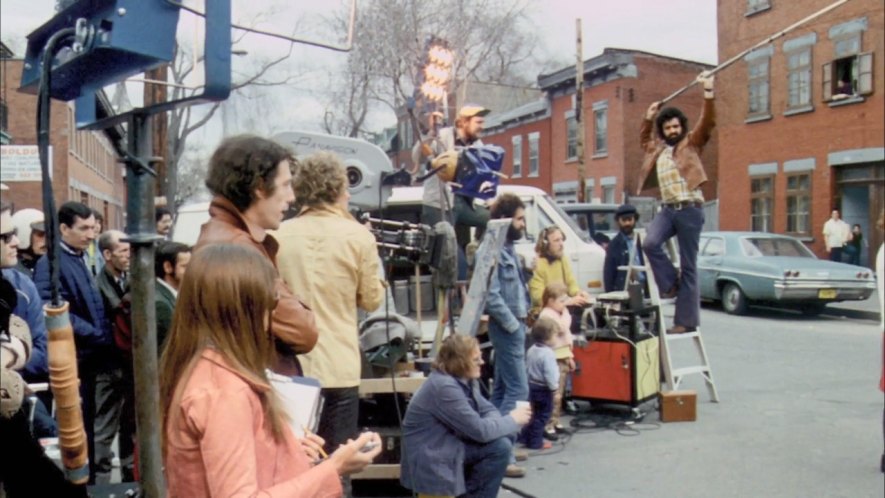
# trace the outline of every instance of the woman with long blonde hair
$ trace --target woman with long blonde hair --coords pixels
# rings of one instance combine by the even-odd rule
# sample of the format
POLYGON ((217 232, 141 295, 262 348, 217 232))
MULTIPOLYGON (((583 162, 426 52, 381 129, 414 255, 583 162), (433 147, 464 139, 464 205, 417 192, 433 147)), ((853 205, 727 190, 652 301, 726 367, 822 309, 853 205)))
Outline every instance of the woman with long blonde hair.
POLYGON ((275 284, 276 273, 271 263, 254 248, 227 244, 205 246, 194 254, 181 286, 169 335, 161 360, 160 389, 163 420, 163 456, 170 497, 247 497, 256 496, 295 497, 339 497, 342 492, 340 476, 360 471, 381 451, 377 434, 366 432, 354 441, 349 441, 321 463, 315 464, 316 450, 324 442, 314 435, 299 441, 286 423, 286 416, 272 389, 266 373, 274 358, 274 345, 270 325, 270 315, 276 304, 275 284), (371 443, 377 447, 365 453, 360 450, 371 443))

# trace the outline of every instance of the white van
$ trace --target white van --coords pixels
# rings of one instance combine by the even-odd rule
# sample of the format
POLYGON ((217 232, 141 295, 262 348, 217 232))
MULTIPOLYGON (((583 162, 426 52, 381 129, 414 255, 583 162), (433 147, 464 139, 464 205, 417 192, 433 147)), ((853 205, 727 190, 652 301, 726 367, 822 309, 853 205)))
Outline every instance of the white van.
MULTIPOLYGON (((581 237, 579 228, 574 220, 543 190, 530 186, 500 185, 497 194, 508 192, 518 195, 526 205, 526 236, 515 243, 517 253, 522 256, 530 267, 534 266, 535 253, 534 248, 540 232, 548 226, 555 225, 561 228, 565 236, 565 255, 569 257, 577 281, 582 288, 593 294, 603 293, 602 286, 605 250, 593 241, 581 237)), ((386 205, 392 211, 401 211, 406 206, 409 212, 420 213, 423 187, 399 187, 394 189, 386 205)))

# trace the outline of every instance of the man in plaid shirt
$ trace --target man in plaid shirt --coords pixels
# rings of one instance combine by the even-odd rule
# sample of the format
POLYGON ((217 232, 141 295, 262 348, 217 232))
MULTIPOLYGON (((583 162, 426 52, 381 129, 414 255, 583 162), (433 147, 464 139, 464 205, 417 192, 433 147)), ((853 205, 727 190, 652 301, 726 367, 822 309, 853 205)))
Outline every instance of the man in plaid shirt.
POLYGON ((699 324, 700 301, 696 266, 700 232, 704 226, 703 197, 700 186, 708 180, 699 156, 709 139, 715 123, 713 77, 706 72, 697 77, 704 89, 704 104, 700 119, 692 130, 688 132, 687 119, 680 110, 672 107, 659 111, 660 103, 654 103, 649 107, 641 128, 640 139, 645 155, 640 172, 637 195, 645 188, 660 187, 662 209, 649 226, 643 247, 663 298, 677 297, 674 324, 666 333, 682 333, 695 331, 699 324), (680 271, 676 270, 663 250, 662 245, 675 234, 678 241, 680 257, 680 271), (652 138, 653 126, 658 134, 652 138))

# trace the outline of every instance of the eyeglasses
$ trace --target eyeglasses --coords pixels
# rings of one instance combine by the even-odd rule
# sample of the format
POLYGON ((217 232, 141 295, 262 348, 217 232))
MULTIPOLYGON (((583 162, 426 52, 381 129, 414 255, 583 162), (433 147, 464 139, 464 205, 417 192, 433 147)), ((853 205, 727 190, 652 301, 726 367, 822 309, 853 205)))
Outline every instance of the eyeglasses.
POLYGON ((11 241, 13 237, 17 236, 17 229, 16 229, 11 230, 11 231, 0 234, 0 238, 4 244, 9 244, 11 241))

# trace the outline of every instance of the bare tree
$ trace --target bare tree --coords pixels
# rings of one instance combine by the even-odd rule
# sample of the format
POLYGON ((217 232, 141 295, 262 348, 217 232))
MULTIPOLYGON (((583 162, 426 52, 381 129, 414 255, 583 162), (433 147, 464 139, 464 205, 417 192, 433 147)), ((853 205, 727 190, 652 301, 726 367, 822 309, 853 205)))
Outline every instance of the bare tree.
MULTIPOLYGON (((468 80, 515 85, 532 85, 534 74, 528 67, 538 45, 537 35, 529 29, 526 19, 529 0, 508 1, 502 0, 375 0, 360 5, 354 35, 354 47, 338 80, 349 83, 331 92, 324 125, 327 132, 355 136, 366 132, 366 116, 372 105, 381 104, 397 112, 412 93, 418 80, 425 39, 429 34, 448 41, 455 54, 451 92, 458 92, 468 80)), ((339 32, 346 28, 347 14, 343 10, 328 22, 333 29, 339 32)))
MULTIPOLYGON (((217 102, 207 106, 191 106, 181 107, 168 113, 168 137, 165 158, 167 166, 167 175, 163 191, 173 208, 178 207, 187 197, 181 194, 191 191, 192 187, 188 185, 181 192, 178 186, 179 178, 178 165, 186 149, 189 137, 215 117, 223 102, 217 102)), ((266 87, 287 85, 298 79, 301 75, 290 70, 284 63, 291 58, 294 44, 289 43, 286 52, 269 57, 249 54, 236 49, 248 32, 239 31, 233 39, 232 53, 248 57, 243 63, 237 63, 233 70, 233 78, 231 100, 235 100, 238 95, 249 95, 251 89, 266 87), (238 70, 239 65, 246 69, 238 70)), ((173 100, 185 97, 191 92, 186 83, 194 71, 198 70, 198 58, 190 48, 177 43, 173 63, 168 67, 171 84, 168 93, 168 99, 173 100)), ((264 17, 271 16, 274 12, 264 12, 249 21, 252 26, 260 23, 264 17)), ((293 32, 298 30, 297 22, 293 32)))

